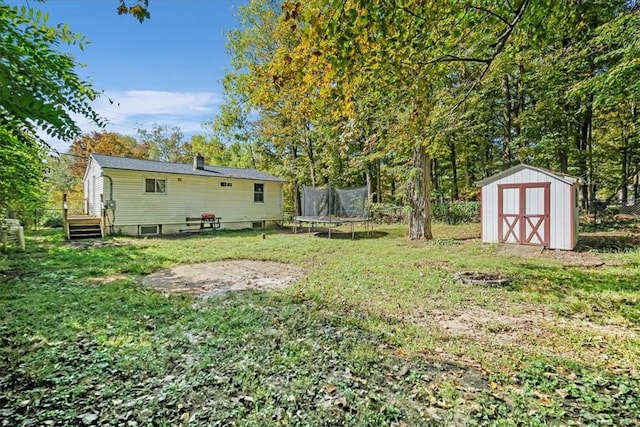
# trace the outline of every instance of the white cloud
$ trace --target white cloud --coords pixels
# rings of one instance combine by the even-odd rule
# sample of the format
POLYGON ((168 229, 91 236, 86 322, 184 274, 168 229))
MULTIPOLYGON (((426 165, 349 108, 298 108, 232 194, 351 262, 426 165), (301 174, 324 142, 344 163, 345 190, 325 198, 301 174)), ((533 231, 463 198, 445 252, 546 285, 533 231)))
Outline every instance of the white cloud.
POLYGON ((107 117, 119 118, 132 116, 151 115, 178 115, 187 116, 195 114, 199 115, 213 111, 213 108, 222 102, 221 97, 211 92, 178 92, 143 90, 133 90, 122 92, 107 92, 98 99, 95 106, 97 111, 107 117))
MULTIPOLYGON (((223 101, 221 96, 213 92, 179 92, 144 90, 131 90, 129 91, 105 91, 103 95, 95 101, 93 106, 95 110, 107 123, 105 130, 130 135, 136 135, 136 129, 150 129, 154 124, 174 126, 178 126, 186 136, 203 130, 202 122, 212 119, 217 113, 223 101)), ((84 133, 100 130, 97 126, 85 118, 80 116, 73 118, 84 133)), ((67 151, 69 144, 61 141, 49 140, 50 145, 58 151, 67 151)))

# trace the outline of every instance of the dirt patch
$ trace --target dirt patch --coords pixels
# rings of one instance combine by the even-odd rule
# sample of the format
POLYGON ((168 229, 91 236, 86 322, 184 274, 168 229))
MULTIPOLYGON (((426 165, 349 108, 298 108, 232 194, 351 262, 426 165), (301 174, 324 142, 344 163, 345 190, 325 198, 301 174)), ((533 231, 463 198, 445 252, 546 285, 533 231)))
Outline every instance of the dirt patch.
POLYGON ((543 257, 557 260, 561 262, 564 267, 597 267, 605 265, 605 261, 601 259, 598 254, 589 252, 580 252, 560 250, 549 250, 545 249, 542 253, 543 257))
POLYGON ((475 306, 468 306, 458 311, 447 313, 437 310, 433 310, 427 314, 427 318, 433 319, 444 332, 453 336, 463 336, 490 345, 512 344, 522 348, 533 346, 537 349, 545 348, 551 354, 563 355, 564 349, 556 347, 554 343, 558 335, 576 335, 589 342, 594 341, 601 342, 601 346, 590 346, 582 350, 586 353, 591 353, 594 358, 601 357, 608 340, 631 339, 638 339, 640 333, 638 329, 612 324, 601 325, 587 320, 576 318, 563 318, 549 311, 534 309, 515 315, 511 315, 500 313, 475 306))
POLYGON ((526 258, 541 258, 553 259, 561 262, 564 267, 597 267, 605 265, 605 262, 598 253, 590 252, 560 250, 546 249, 540 246, 533 246, 509 244, 502 244, 497 247, 496 254, 504 256, 516 256, 526 258))
POLYGON ((109 284, 118 281, 127 279, 127 276, 126 276, 122 274, 115 274, 113 275, 101 277, 95 277, 86 279, 86 281, 92 284, 101 285, 109 284))
POLYGON ((303 275, 302 269, 291 265, 273 262, 246 260, 230 260, 216 262, 185 265, 159 271, 146 276, 141 280, 144 285, 167 294, 188 294, 206 298, 230 292, 249 290, 271 290, 284 288, 303 275))

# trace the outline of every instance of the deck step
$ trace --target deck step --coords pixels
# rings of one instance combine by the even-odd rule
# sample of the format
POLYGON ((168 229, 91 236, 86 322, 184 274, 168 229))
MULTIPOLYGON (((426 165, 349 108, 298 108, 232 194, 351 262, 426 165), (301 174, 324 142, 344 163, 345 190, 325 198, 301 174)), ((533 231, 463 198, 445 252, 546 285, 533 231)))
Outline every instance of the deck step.
POLYGON ((69 236, 70 240, 86 239, 103 238, 102 233, 100 225, 80 224, 75 225, 69 224, 69 236))

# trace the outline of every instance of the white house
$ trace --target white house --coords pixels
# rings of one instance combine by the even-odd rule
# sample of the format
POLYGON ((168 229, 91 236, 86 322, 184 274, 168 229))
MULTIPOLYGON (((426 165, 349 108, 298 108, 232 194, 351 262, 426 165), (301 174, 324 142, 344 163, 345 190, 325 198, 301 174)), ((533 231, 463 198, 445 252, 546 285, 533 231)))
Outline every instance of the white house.
POLYGON ((262 228, 283 221, 283 180, 259 170, 205 165, 203 156, 195 155, 193 165, 91 154, 83 179, 86 214, 93 217, 101 217, 107 231, 132 235, 149 235, 172 234, 198 227, 197 219, 203 214, 215 214, 223 229, 262 228))
POLYGON ((578 206, 578 192, 579 180, 574 177, 523 164, 520 164, 477 183, 481 188, 482 241, 492 243, 507 243, 542 246, 553 249, 574 250, 578 240, 579 213, 578 206))

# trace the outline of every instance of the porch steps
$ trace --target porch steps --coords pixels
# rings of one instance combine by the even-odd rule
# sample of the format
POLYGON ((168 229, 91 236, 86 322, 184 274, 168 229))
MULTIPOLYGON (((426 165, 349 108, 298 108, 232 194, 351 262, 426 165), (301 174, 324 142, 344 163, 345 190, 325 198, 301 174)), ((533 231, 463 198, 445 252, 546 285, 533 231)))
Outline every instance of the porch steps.
POLYGON ((100 218, 97 218, 85 216, 70 216, 67 221, 67 236, 69 240, 92 239, 99 239, 103 237, 103 232, 100 218))
POLYGON ((69 240, 90 239, 99 239, 103 237, 101 228, 99 224, 95 225, 87 224, 79 224, 77 225, 69 224, 69 240))

